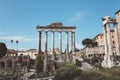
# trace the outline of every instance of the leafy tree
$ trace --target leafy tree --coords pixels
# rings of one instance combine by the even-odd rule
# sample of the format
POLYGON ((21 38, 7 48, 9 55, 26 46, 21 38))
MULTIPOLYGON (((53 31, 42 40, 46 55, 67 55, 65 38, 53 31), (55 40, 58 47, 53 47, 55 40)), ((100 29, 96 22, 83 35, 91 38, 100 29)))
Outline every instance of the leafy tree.
POLYGON ((36 58, 35 67, 37 73, 39 73, 43 71, 43 56, 39 53, 38 53, 36 58))
POLYGON ((92 42, 92 47, 96 47, 98 44, 97 42, 92 42))
POLYGON ((93 41, 92 39, 87 38, 83 40, 82 43, 84 46, 89 47, 94 47, 98 45, 98 43, 93 41))
POLYGON ((6 43, 0 42, 0 58, 1 58, 5 56, 7 52, 7 48, 5 44, 6 43))
POLYGON ((88 38, 87 38, 83 40, 82 43, 84 46, 89 47, 91 46, 92 42, 92 40, 88 38))

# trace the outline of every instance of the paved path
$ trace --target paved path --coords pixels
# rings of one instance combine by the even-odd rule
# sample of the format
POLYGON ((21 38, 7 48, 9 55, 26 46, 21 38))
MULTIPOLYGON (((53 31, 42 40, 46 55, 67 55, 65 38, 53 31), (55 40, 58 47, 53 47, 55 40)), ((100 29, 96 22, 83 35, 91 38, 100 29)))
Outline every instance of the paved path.
POLYGON ((30 80, 28 78, 35 73, 35 70, 33 69, 31 69, 30 72, 24 74, 21 78, 21 80, 30 80))

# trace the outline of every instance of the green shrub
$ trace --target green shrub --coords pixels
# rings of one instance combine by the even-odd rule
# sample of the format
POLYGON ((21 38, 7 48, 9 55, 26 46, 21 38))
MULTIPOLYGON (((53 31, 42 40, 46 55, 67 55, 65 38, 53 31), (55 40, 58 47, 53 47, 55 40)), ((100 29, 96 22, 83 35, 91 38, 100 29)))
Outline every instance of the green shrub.
POLYGON ((98 72, 92 71, 85 71, 87 72, 82 72, 81 75, 73 79, 80 80, 109 80, 107 77, 98 72))
POLYGON ((81 74, 82 71, 78 69, 77 69, 76 65, 72 64, 67 64, 65 65, 56 71, 55 75, 55 79, 53 80, 73 80, 74 77, 76 77, 81 74))
POLYGON ((36 58, 35 67, 37 73, 39 73, 43 71, 43 57, 39 52, 36 58))

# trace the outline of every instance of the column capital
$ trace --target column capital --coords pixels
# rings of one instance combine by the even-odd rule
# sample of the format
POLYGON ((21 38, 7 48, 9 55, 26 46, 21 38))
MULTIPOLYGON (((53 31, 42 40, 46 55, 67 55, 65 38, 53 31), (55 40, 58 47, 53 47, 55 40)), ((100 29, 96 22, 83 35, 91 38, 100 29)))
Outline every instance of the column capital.
POLYGON ((41 32, 43 31, 39 31, 37 32, 41 32))
POLYGON ((68 33, 68 31, 65 32, 68 33))
POLYGON ((55 33, 55 31, 50 31, 53 33, 55 33))
POLYGON ((59 31, 59 33, 62 33, 62 31, 59 31))
POLYGON ((109 22, 107 22, 106 25, 111 23, 109 22))
POLYGON ((114 24, 118 24, 118 22, 114 22, 113 24, 116 25, 114 24))
POLYGON ((71 33, 76 33, 73 31, 71 31, 71 33))
POLYGON ((115 22, 113 23, 114 27, 117 27, 118 23, 119 22, 115 22))
POLYGON ((104 25, 107 27, 110 27, 110 22, 108 22, 104 25))
POLYGON ((48 33, 48 31, 43 31, 46 33, 48 33))

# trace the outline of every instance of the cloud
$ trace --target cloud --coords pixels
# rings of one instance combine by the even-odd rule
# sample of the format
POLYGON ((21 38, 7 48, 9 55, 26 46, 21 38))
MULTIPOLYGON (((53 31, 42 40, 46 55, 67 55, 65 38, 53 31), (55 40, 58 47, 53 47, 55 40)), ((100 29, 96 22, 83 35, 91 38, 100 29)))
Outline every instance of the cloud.
POLYGON ((88 12, 84 11, 77 11, 79 12, 75 12, 73 16, 70 20, 71 21, 78 21, 82 19, 83 19, 83 18, 86 14, 88 12))
POLYGON ((6 32, 2 31, 0 31, 0 35, 7 34, 6 32))
POLYGON ((29 37, 25 35, 21 35, 23 36, 6 36, 0 37, 1 40, 13 40, 16 41, 14 40, 23 41, 32 41, 37 39, 30 37, 29 37))

